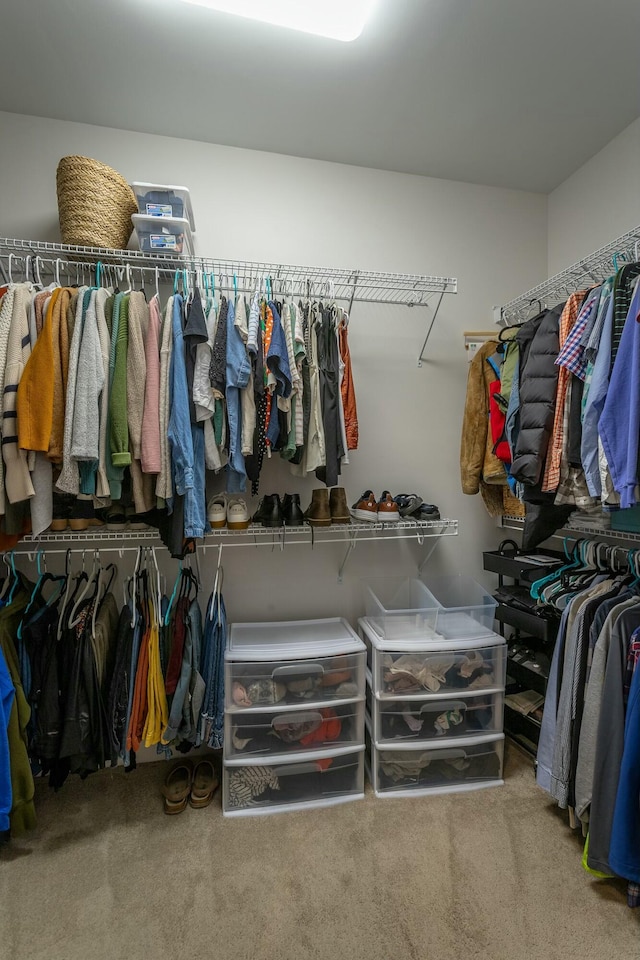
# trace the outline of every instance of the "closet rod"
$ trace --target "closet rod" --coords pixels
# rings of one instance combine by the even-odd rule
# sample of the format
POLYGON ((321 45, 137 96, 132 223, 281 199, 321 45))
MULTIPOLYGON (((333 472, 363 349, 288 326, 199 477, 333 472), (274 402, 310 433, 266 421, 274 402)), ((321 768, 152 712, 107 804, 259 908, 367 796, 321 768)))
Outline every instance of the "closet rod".
POLYGON ((555 306, 581 286, 591 286, 604 280, 626 263, 638 260, 640 252, 640 225, 639 225, 586 257, 502 306, 500 312, 502 326, 523 323, 531 314, 531 308, 539 302, 539 308, 555 306))
POLYGON ((6 259, 10 253, 15 262, 17 257, 24 264, 27 256, 66 269, 66 264, 75 271, 76 267, 94 268, 97 262, 122 270, 134 269, 172 279, 177 271, 186 270, 193 274, 202 271, 227 278, 229 284, 237 277, 239 292, 253 293, 257 283, 268 278, 279 284, 296 284, 301 288, 295 291, 296 295, 310 290, 313 297, 323 296, 351 302, 361 302, 413 306, 426 306, 433 295, 457 292, 457 278, 277 263, 269 261, 224 260, 168 254, 154 255, 134 250, 115 250, 6 238, 0 238, 0 254, 6 259))

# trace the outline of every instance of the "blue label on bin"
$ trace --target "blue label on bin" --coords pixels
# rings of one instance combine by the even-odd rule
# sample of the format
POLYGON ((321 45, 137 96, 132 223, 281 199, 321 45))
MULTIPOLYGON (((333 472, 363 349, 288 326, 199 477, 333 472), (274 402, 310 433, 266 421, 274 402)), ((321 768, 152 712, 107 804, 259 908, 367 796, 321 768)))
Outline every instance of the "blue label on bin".
POLYGON ((146 213, 151 216, 164 217, 172 217, 172 208, 171 204, 147 203, 146 206, 146 213))
POLYGON ((150 247, 153 249, 166 249, 177 250, 177 238, 175 235, 161 234, 159 235, 150 235, 150 247))

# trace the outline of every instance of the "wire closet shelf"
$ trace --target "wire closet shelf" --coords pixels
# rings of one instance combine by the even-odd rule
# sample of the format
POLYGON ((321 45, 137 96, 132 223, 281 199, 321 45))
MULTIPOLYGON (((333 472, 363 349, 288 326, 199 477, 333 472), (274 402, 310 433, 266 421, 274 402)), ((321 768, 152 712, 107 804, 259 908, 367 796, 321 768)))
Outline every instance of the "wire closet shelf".
POLYGON ((519 324, 532 315, 531 308, 537 304, 541 310, 545 305, 550 307, 563 300, 582 286, 589 287, 601 282, 626 263, 638 260, 640 255, 640 225, 581 260, 502 306, 501 311, 501 324, 505 326, 519 324))
POLYGON ((99 261, 105 268, 107 277, 111 271, 129 271, 148 282, 173 280, 177 271, 185 271, 194 276, 205 273, 224 278, 229 288, 235 279, 236 292, 253 293, 258 283, 267 279, 281 290, 297 295, 322 296, 344 301, 425 307, 433 296, 457 293, 457 278, 411 274, 376 272, 352 269, 284 264, 268 261, 227 260, 168 254, 151 254, 134 250, 109 250, 100 248, 16 239, 0 238, 0 257, 10 269, 37 271, 43 267, 54 277, 56 272, 80 278, 83 271, 94 271, 99 261))

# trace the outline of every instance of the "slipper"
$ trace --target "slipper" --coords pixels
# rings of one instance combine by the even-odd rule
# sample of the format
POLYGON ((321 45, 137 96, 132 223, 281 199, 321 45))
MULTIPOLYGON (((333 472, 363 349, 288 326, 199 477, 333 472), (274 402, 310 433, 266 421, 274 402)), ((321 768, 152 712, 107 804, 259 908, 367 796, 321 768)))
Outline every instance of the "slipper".
POLYGON ((164 798, 164 812, 169 815, 179 814, 186 809, 192 784, 193 774, 193 767, 191 763, 183 762, 172 767, 167 776, 162 791, 164 798))
POLYGON ((194 770, 189 801, 192 808, 203 808, 209 805, 219 785, 219 783, 212 761, 204 759, 198 762, 194 770))

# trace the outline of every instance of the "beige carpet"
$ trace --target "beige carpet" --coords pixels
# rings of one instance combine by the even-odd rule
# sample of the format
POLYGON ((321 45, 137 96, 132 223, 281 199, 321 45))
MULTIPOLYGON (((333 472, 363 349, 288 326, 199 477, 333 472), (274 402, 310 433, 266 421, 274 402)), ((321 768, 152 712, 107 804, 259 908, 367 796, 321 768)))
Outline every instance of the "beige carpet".
POLYGON ((377 801, 369 791, 365 800, 335 808, 262 818, 223 820, 218 802, 202 812, 190 809, 175 818, 164 817, 157 790, 167 767, 152 763, 129 775, 107 771, 81 783, 74 779, 56 796, 40 783, 38 833, 0 852, 0 956, 9 960, 296 960, 576 960, 637 960, 640 955, 640 913, 626 908, 623 883, 591 880, 580 867, 580 845, 559 813, 535 786, 531 764, 513 747, 508 750, 505 787, 457 796, 377 801))

